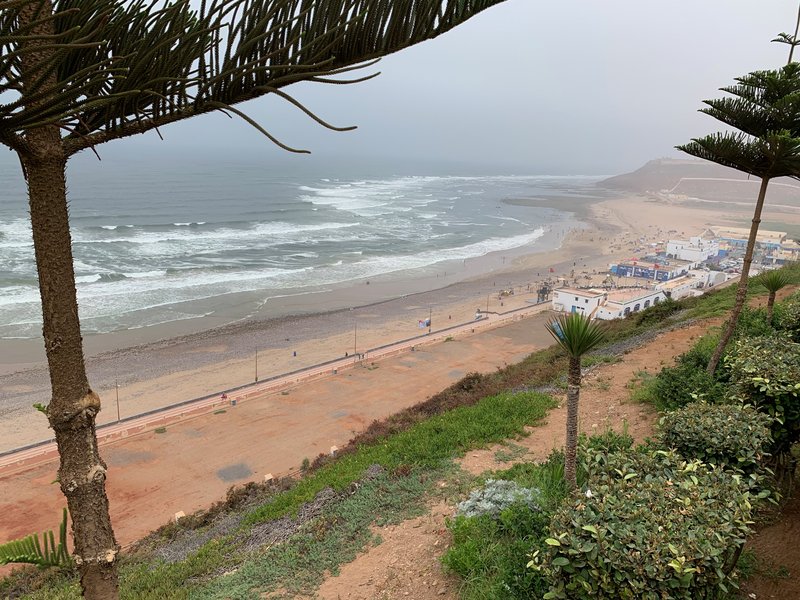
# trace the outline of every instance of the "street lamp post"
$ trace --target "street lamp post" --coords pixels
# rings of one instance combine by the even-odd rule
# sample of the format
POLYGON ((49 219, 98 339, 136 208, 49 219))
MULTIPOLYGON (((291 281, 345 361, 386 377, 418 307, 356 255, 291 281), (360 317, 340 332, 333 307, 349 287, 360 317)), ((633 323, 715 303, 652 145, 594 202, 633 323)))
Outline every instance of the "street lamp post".
POLYGON ((118 380, 115 380, 116 400, 118 423, 121 420, 120 415, 119 395, 118 380))
POLYGON ((491 292, 487 294, 487 299, 486 310, 487 314, 489 310, 489 301, 491 293, 491 292))
POLYGON ((258 349, 256 346, 255 353, 255 381, 257 384, 258 380, 258 349))
MULTIPOLYGON (((357 357, 357 321, 354 321, 354 352, 353 350, 354 357, 357 357)), ((355 361, 358 358, 354 358, 355 361)))

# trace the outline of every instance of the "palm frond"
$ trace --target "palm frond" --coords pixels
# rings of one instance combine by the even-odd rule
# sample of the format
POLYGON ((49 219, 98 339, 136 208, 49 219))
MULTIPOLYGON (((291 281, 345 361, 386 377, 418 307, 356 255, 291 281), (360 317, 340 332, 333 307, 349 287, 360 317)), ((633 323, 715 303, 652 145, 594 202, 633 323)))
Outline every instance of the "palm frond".
POLYGON ((770 270, 768 271, 764 271, 755 278, 757 283, 761 285, 770 293, 775 293, 790 284, 791 280, 785 272, 781 270, 770 270))
POLYGON ((52 530, 45 533, 41 542, 38 534, 33 534, 19 540, 13 541, 0 545, 0 565, 15 563, 33 564, 42 567, 67 567, 72 565, 72 559, 67 548, 67 509, 64 507, 62 519, 59 529, 59 537, 57 545, 52 530))
POLYGON ((41 15, 32 21, 23 17, 38 0, 0 0, 0 98, 0 141, 41 125, 56 123, 66 131, 68 153, 118 137, 140 133, 168 123, 249 100, 299 81, 324 81, 378 58, 444 33, 502 0, 204 0, 196 11, 187 0, 54 0, 54 13, 41 15), (46 56, 33 65, 24 65, 23 57, 46 56), (37 33, 45 23, 52 34, 37 33))
POLYGON ((572 357, 579 357, 599 346, 606 338, 606 332, 603 326, 579 313, 561 314, 553 321, 545 325, 546 329, 560 346, 572 357))

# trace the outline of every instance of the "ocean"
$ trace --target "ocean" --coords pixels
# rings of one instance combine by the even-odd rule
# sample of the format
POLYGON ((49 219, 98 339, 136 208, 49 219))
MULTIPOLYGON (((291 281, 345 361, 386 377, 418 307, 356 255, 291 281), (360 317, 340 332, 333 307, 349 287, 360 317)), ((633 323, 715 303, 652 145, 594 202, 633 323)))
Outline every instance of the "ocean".
MULTIPOLYGON (((551 208, 512 205, 504 201, 542 196, 581 196, 599 178, 586 176, 410 174, 351 169, 347 176, 298 168, 267 170, 255 163, 191 164, 170 170, 156 160, 142 160, 124 169, 70 168, 68 181, 75 270, 83 332, 91 334, 143 327, 209 315, 229 296, 247 294, 241 318, 253 313, 270 298, 290 296, 339 285, 390 277, 414 277, 448 270, 468 273, 468 261, 490 254, 535 249, 549 231, 570 220, 570 214, 551 208)), ((7 184, 0 193, 0 338, 35 338, 41 335, 41 312, 26 199, 18 167, 7 165, 1 176, 7 184)))

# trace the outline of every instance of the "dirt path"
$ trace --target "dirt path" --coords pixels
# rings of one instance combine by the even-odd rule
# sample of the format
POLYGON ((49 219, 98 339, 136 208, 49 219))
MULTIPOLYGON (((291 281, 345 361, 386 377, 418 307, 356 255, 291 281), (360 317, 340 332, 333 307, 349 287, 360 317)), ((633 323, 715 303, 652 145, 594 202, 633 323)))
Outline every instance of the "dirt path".
POLYGON ((743 585, 744 592, 759 600, 786 600, 800 598, 800 494, 795 492, 794 498, 785 506, 778 520, 774 523, 759 530, 748 542, 747 547, 755 553, 758 563, 758 572, 743 585))
MULTIPOLYGON (((339 576, 327 578, 317 593, 320 600, 390 600, 410 598, 417 600, 457 600, 460 581, 442 571, 439 560, 450 541, 444 520, 453 513, 454 507, 437 503, 428 515, 376 530, 384 542, 366 551, 342 569, 339 576)), ((580 418, 581 430, 588 433, 609 428, 620 431, 626 422, 629 433, 639 442, 652 433, 657 414, 651 407, 631 403, 627 385, 639 371, 648 370, 656 372, 691 347, 695 340, 707 330, 708 324, 697 324, 662 334, 642 347, 624 355, 620 363, 601 365, 585 377, 581 397, 580 418)), ((505 446, 499 445, 467 454, 460 462, 462 468, 476 475, 490 469, 508 468, 513 462, 545 459, 552 449, 563 445, 566 415, 565 398, 561 398, 561 405, 549 414, 545 424, 529 430, 530 436, 512 442, 528 451, 512 462, 497 462, 495 454, 505 446)))

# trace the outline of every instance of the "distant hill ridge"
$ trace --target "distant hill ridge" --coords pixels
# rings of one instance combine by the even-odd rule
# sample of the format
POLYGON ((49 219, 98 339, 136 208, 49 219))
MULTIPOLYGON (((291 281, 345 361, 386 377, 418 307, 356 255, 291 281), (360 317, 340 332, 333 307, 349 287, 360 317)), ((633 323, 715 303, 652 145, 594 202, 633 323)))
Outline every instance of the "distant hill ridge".
MULTIPOLYGON (((760 180, 733 169, 705 161, 690 159, 659 158, 648 162, 640 168, 630 173, 619 175, 600 181, 597 185, 604 188, 638 193, 668 191, 672 193, 712 200, 753 201, 757 193, 760 180)), ((772 182, 768 191, 768 201, 781 202, 800 203, 800 182, 789 178, 780 178, 772 182)))

